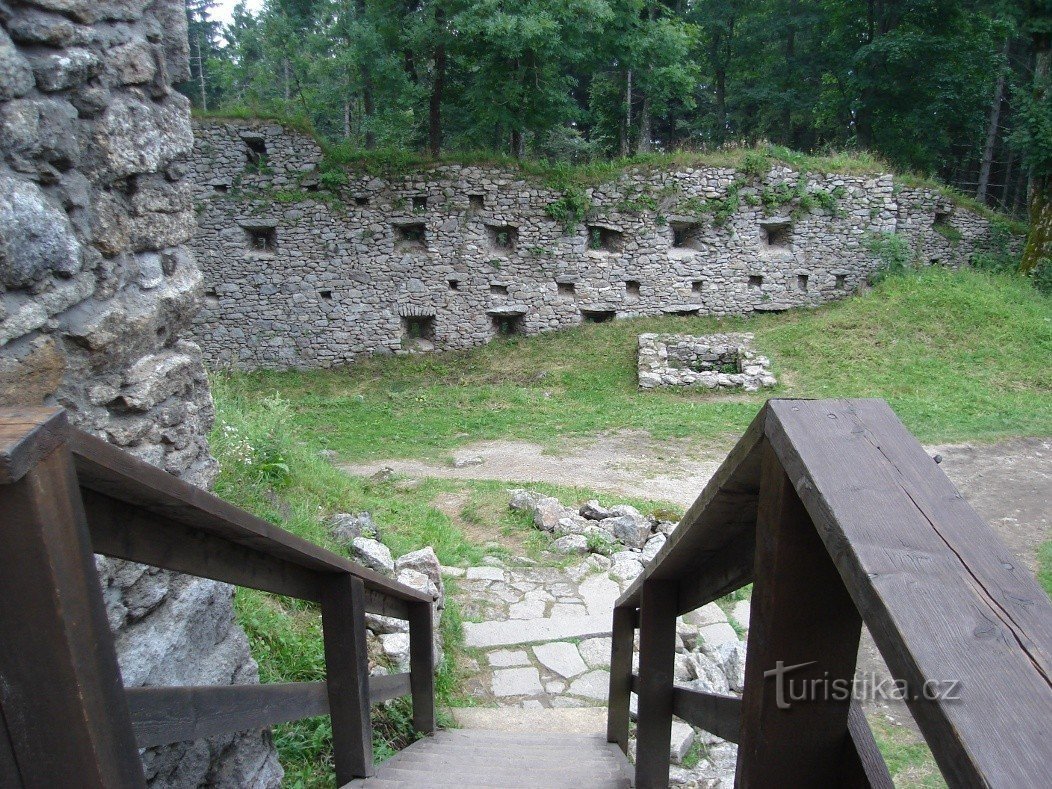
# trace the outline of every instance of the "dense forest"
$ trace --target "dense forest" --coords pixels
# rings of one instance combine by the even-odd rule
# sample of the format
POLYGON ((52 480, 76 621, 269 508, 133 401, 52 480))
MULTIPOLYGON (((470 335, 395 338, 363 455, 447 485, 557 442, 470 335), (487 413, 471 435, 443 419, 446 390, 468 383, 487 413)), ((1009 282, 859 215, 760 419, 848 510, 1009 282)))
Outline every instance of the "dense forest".
POLYGON ((1049 180, 1052 173, 1052 98, 1048 95, 1052 0, 516 0, 268 0, 257 14, 237 6, 231 26, 221 26, 210 19, 211 0, 187 0, 193 79, 181 87, 200 110, 304 118, 327 139, 354 149, 395 149, 443 152, 486 151, 574 162, 676 150, 702 150, 763 140, 804 151, 857 148, 872 151, 896 167, 934 176, 990 205, 1021 215, 1029 209, 1032 225, 1044 228, 1028 247, 1026 268, 1049 255, 1049 180))

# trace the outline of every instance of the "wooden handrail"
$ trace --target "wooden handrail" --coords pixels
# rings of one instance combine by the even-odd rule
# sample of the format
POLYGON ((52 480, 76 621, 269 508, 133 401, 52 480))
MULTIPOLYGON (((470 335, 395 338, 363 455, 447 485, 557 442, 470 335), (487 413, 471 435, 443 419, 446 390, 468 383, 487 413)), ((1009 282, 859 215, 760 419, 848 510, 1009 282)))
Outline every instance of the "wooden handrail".
POLYGON ((842 784, 890 786, 890 778, 861 709, 849 699, 798 703, 789 711, 776 704, 771 668, 802 663, 800 679, 852 679, 863 620, 895 677, 915 691, 934 681, 959 682, 960 700, 913 695, 906 700, 948 783, 953 786, 1038 785, 1046 778, 1052 752, 1046 725, 1052 718, 1052 604, 1031 576, 973 510, 882 400, 772 400, 767 403, 650 565, 615 604, 607 739, 627 747, 629 693, 638 692, 636 786, 664 786, 668 779, 667 753, 659 747, 674 714, 739 744, 737 781, 741 786, 842 784), (674 618, 751 582, 754 586, 745 687, 741 702, 673 686, 674 618), (639 628, 641 680, 631 674, 632 639, 639 628))
POLYGON ((5 549, 0 558, 0 716, 0 786, 75 785, 89 787, 145 785, 137 748, 207 737, 328 713, 332 718, 337 783, 373 774, 370 705, 405 694, 412 695, 414 728, 425 735, 435 731, 432 599, 427 595, 301 539, 92 436, 72 429, 62 409, 0 409, 0 527, 5 549), (240 686, 123 688, 92 557, 96 553, 321 603, 327 674, 326 682, 240 686), (365 611, 409 620, 410 673, 369 677, 365 622, 365 611))

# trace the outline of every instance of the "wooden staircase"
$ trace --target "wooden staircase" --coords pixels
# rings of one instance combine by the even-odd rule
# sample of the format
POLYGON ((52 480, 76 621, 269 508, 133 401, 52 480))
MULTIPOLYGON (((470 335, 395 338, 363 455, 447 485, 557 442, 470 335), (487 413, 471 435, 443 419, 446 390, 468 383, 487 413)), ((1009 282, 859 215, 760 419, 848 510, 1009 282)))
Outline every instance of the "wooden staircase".
POLYGON ((366 789, 383 789, 433 787, 489 787, 506 789, 547 787, 553 789, 619 789, 633 786, 629 762, 616 744, 608 743, 603 735, 556 733, 527 734, 485 730, 462 729, 436 732, 434 736, 420 739, 380 766, 373 777, 351 781, 346 787, 362 787, 366 789))

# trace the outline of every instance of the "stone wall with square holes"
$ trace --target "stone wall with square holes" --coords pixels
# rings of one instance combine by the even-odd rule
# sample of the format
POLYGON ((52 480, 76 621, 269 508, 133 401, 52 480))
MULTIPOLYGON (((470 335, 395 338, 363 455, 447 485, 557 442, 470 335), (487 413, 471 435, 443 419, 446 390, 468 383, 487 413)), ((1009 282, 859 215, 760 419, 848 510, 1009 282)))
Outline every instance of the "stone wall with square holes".
POLYGON ((752 391, 775 386, 777 382, 771 372, 769 359, 754 352, 752 347, 753 335, 748 333, 732 333, 694 336, 683 334, 662 334, 646 333, 638 336, 637 376, 639 388, 650 389, 665 386, 689 386, 711 389, 742 389, 752 391))
POLYGON ((929 190, 898 187, 891 175, 859 176, 796 172, 781 166, 753 181, 729 168, 627 169, 616 179, 589 189, 589 218, 569 232, 545 211, 561 194, 511 169, 461 165, 438 165, 385 177, 349 172, 347 184, 332 192, 321 188, 322 152, 313 139, 270 122, 198 121, 195 149, 186 166, 195 185, 199 230, 193 245, 206 280, 206 299, 194 331, 212 366, 240 368, 332 367, 365 355, 420 351, 424 345, 407 334, 402 316, 414 308, 434 317, 428 347, 440 350, 472 347, 507 332, 530 334, 574 326, 586 321, 653 315, 731 315, 817 305, 856 292, 879 263, 867 247, 873 233, 902 232, 924 262, 958 267, 992 243, 990 222, 929 190), (801 179, 807 192, 836 193, 835 210, 794 211, 792 205, 770 208, 763 202, 764 189, 795 190, 801 179), (739 202, 722 224, 697 206, 725 199, 736 190, 739 202), (262 251, 245 244, 245 227, 274 227, 262 251), (494 320, 494 314, 516 314, 515 321, 494 320))

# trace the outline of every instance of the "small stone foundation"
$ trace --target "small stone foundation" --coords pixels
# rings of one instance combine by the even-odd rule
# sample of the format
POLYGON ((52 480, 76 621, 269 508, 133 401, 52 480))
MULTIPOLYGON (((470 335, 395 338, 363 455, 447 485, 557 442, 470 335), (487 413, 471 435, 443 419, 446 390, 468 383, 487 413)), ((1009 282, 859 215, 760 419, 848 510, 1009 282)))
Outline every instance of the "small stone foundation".
POLYGON ((767 357, 756 355, 751 348, 752 334, 743 333, 696 336, 677 334, 648 334, 638 336, 638 379, 640 388, 649 389, 664 386, 695 386, 709 388, 738 388, 754 392, 763 387, 773 387, 778 383, 770 371, 770 362, 767 357))

